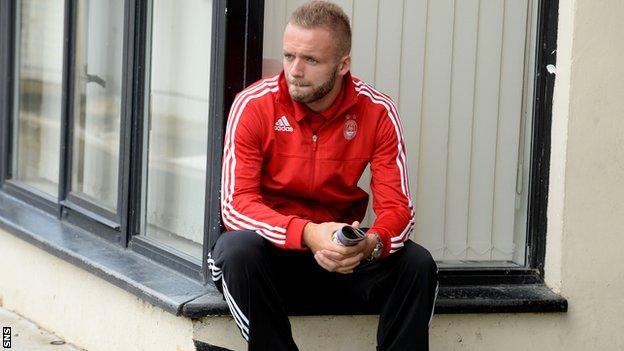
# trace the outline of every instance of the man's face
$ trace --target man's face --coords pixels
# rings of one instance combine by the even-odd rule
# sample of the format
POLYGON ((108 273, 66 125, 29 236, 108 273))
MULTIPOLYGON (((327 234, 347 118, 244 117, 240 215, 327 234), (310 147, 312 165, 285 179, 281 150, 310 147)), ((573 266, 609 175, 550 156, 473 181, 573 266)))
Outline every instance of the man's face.
POLYGON ((305 29, 288 23, 284 33, 283 44, 283 66, 290 94, 293 100, 308 104, 316 102, 326 96, 337 84, 337 77, 342 75, 349 69, 344 70, 344 57, 342 60, 338 57, 335 44, 330 32, 323 28, 317 28, 305 29))

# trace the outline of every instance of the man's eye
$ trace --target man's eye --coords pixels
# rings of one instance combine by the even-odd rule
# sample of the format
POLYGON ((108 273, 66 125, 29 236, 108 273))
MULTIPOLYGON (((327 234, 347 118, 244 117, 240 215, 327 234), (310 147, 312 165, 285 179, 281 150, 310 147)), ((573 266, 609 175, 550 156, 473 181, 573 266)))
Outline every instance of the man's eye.
POLYGON ((284 54, 284 58, 289 61, 293 59, 294 56, 291 54, 284 54))
POLYGON ((316 60, 312 58, 308 58, 305 60, 309 63, 313 64, 317 63, 317 60, 316 60))

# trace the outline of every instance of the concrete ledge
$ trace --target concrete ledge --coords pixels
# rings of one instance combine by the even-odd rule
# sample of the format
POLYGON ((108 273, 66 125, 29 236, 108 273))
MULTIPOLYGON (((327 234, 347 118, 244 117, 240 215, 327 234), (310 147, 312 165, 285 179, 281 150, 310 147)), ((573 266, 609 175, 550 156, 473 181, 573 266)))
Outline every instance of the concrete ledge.
MULTIPOLYGON (((543 284, 526 284, 524 285, 473 286, 449 286, 440 288, 435 309, 435 314, 480 313, 516 313, 539 312, 567 312, 567 300, 561 296, 556 294, 543 284)), ((211 292, 185 304, 182 311, 183 315, 192 318, 199 318, 207 316, 230 315, 228 310, 219 292, 211 292)), ((330 315, 359 315, 378 314, 379 310, 371 309, 363 309, 355 313, 351 310, 347 311, 334 309, 325 311, 308 311, 304 309, 290 313, 295 316, 330 315)))

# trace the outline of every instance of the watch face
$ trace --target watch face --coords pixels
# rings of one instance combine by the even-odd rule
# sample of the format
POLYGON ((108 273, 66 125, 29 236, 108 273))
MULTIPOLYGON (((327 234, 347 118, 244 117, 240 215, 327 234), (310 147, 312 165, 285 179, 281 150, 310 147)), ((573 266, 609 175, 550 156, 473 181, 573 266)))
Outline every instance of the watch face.
POLYGON ((374 258, 378 258, 380 256, 382 249, 381 251, 382 247, 381 244, 378 244, 375 248, 373 252, 373 254, 374 258))
POLYGON ((373 250, 371 254, 371 260, 376 260, 380 256, 382 251, 383 245, 380 239, 378 239, 378 241, 373 250))

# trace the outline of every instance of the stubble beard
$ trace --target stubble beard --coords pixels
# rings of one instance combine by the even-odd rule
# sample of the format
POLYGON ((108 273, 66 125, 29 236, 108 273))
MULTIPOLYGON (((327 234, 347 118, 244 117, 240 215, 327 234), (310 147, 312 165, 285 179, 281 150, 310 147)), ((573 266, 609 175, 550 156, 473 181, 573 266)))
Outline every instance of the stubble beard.
POLYGON ((302 85, 306 85, 306 81, 299 79, 294 79, 288 80, 289 93, 292 99, 298 102, 303 103, 312 103, 317 101, 324 97, 331 91, 334 86, 337 76, 337 71, 333 70, 328 80, 312 91, 306 94, 300 94, 295 91, 294 87, 302 85))

